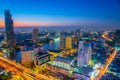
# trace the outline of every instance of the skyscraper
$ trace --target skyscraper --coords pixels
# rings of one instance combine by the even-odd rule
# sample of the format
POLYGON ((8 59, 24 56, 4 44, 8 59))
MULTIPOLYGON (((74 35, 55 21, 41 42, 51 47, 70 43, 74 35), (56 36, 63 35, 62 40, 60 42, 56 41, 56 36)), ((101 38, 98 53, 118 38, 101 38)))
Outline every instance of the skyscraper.
POLYGON ((92 51, 91 44, 83 41, 79 41, 78 55, 77 62, 77 66, 81 67, 86 66, 88 66, 89 62, 90 58, 91 60, 91 55, 92 51))
POLYGON ((60 47, 61 49, 65 49, 67 47, 65 45, 66 41, 66 37, 65 36, 61 36, 60 39, 60 47))
POLYGON ((79 44, 79 41, 82 35, 82 33, 81 28, 80 28, 76 30, 75 33, 75 43, 78 44, 79 44))
POLYGON ((6 10, 4 11, 5 19, 5 36, 6 46, 9 47, 14 47, 16 45, 15 36, 13 24, 12 16, 10 12, 10 10, 6 10))
POLYGON ((60 39, 60 48, 64 50, 67 49, 71 49, 73 46, 73 37, 71 36, 61 36, 60 39))
POLYGON ((33 40, 36 44, 37 43, 40 41, 38 39, 39 35, 39 31, 36 27, 34 30, 33 28, 33 40))

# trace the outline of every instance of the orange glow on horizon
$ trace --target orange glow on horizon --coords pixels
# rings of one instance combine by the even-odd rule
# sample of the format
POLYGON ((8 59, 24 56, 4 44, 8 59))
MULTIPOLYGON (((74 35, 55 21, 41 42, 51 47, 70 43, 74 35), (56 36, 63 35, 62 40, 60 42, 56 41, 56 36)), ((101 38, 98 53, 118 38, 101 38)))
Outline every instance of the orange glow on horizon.
POLYGON ((4 22, 2 22, 4 21, 0 22, 0 27, 4 27, 4 22))
MULTIPOLYGON (((19 27, 32 26, 63 26, 65 25, 55 24, 48 23, 47 25, 47 23, 45 24, 37 23, 29 22, 14 22, 13 26, 14 24, 14 27, 19 27)), ((5 27, 5 24, 3 20, 1 23, 0 21, 0 27, 5 27)))
MULTIPOLYGON (((14 22, 14 27, 18 27, 27 26, 49 26, 46 24, 37 24, 33 23, 29 22, 31 23, 19 22, 14 22)), ((0 27, 5 27, 5 23, 3 21, 1 22, 0 23, 0 27)))

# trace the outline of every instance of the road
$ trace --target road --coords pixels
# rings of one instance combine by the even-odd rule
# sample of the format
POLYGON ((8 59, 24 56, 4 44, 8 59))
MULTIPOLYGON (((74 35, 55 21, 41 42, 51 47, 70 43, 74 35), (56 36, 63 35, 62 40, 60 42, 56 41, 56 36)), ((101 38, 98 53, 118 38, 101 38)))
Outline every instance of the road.
POLYGON ((1 57, 0 58, 0 65, 7 68, 8 70, 12 71, 17 75, 21 76, 22 77, 26 79, 24 80, 31 80, 30 78, 32 78, 32 80, 46 80, 50 80, 47 76, 40 74, 36 73, 33 71, 25 67, 18 63, 12 61, 8 59, 1 57), (28 75, 30 76, 25 77, 23 73, 26 73, 28 75))
POLYGON ((0 65, 6 69, 7 70, 14 72, 14 74, 23 78, 26 80, 33 80, 31 78, 24 75, 23 75, 22 71, 16 68, 12 65, 7 63, 6 61, 0 60, 0 65))
POLYGON ((0 60, 0 65, 6 69, 13 72, 17 75, 23 77, 25 76, 22 76, 22 72, 17 69, 13 67, 12 66, 12 65, 5 63, 7 62, 1 61, 0 60))
MULTIPOLYGON (((95 79, 98 80, 105 74, 107 70, 109 65, 110 65, 112 61, 115 57, 117 53, 115 49, 113 48, 115 47, 111 47, 112 51, 113 50, 111 54, 106 61, 104 68, 100 70, 100 71, 97 78, 95 79)), ((113 41, 107 37, 107 33, 105 33, 102 35, 102 39, 103 38, 109 41, 113 41)))

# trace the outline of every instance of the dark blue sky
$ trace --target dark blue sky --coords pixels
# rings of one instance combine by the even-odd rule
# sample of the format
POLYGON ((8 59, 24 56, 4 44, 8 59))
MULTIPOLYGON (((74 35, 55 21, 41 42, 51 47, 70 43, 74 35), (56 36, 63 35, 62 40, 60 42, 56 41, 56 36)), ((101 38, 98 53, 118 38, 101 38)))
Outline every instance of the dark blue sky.
POLYGON ((56 25, 89 25, 94 24, 101 25, 99 24, 108 25, 120 25, 120 0, 0 0, 0 20, 2 24, 1 25, 3 24, 4 16, 4 15, 3 11, 6 9, 10 9, 16 26, 21 26, 36 25, 36 26, 40 25, 44 26, 42 25, 56 25))

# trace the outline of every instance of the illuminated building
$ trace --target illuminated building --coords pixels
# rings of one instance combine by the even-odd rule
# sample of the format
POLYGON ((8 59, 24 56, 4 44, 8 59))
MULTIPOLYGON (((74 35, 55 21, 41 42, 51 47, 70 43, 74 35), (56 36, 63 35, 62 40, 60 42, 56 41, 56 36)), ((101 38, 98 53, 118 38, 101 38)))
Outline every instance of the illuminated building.
POLYGON ((54 61, 52 61, 52 64, 49 64, 47 65, 47 69, 51 70, 49 71, 58 72, 68 76, 70 75, 72 71, 71 70, 71 65, 75 64, 74 63, 74 60, 71 58, 64 58, 59 56, 58 55, 54 61))
POLYGON ((83 68, 80 68, 76 66, 76 58, 73 59, 69 57, 65 58, 58 56, 57 56, 55 60, 50 63, 47 64, 46 68, 52 72, 55 73, 60 73, 64 75, 68 76, 75 79, 75 78, 79 79, 77 78, 82 78, 85 77, 84 78, 88 75, 90 70, 87 69, 87 70, 83 68), (85 74, 86 76, 83 75, 85 74))
POLYGON ((36 67, 38 64, 38 66, 43 64, 49 61, 50 60, 50 56, 46 51, 42 50, 41 50, 35 55, 34 59, 34 63, 36 67))
POLYGON ((100 63, 98 62, 94 64, 93 67, 93 71, 90 76, 91 80, 94 80, 98 75, 101 69, 103 69, 103 65, 100 63))
POLYGON ((70 36, 61 36, 60 39, 60 48, 64 50, 67 49, 71 49, 73 46, 73 38, 70 36))
POLYGON ((92 51, 91 44, 83 41, 79 41, 78 55, 77 62, 77 66, 81 67, 86 66, 88 66, 89 62, 90 58, 91 60, 91 55, 92 51))
POLYGON ((70 67, 73 63, 73 59, 71 58, 67 58, 59 57, 60 56, 56 57, 55 61, 54 61, 51 63, 55 66, 58 66, 62 68, 70 70, 70 67))
POLYGON ((14 47, 16 44, 15 40, 15 36, 13 24, 12 15, 10 14, 10 10, 6 10, 4 11, 5 19, 5 36, 6 46, 9 47, 14 47))
POLYGON ((65 36, 61 36, 60 39, 60 47, 61 49, 65 49, 66 47, 66 37, 65 36))
POLYGON ((34 56, 39 52, 39 48, 28 48, 23 50, 22 50, 16 53, 16 60, 17 62, 26 63, 30 63, 34 61, 34 56))
POLYGON ((66 37, 66 49, 71 49, 73 45, 72 44, 72 37, 66 37))
POLYGON ((37 43, 40 41, 38 39, 39 35, 39 31, 36 27, 34 30, 33 28, 33 40, 36 44, 37 43))

